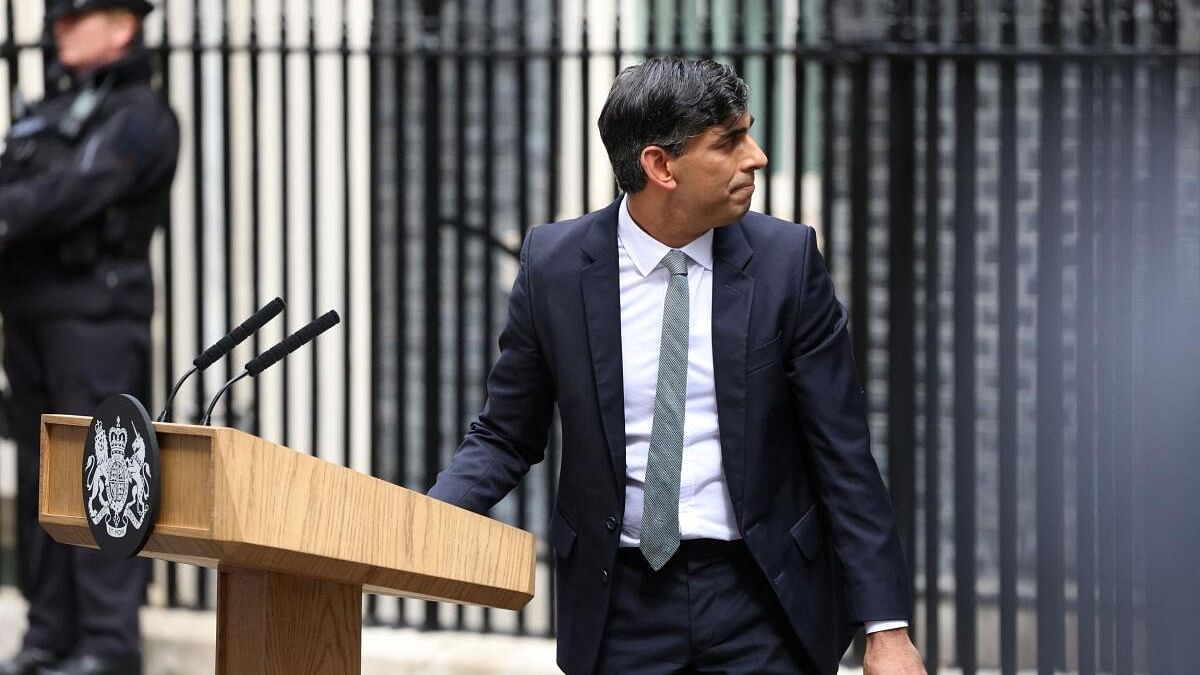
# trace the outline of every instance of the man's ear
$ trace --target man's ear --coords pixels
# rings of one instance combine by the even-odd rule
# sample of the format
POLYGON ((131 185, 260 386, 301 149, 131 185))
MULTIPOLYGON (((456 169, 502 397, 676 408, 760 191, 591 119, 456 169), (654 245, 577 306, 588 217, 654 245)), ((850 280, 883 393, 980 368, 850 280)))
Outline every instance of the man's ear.
POLYGON ((113 38, 116 47, 123 49, 127 49, 132 46, 136 36, 140 29, 140 20, 133 14, 127 11, 121 10, 115 10, 110 16, 110 21, 114 27, 113 38))
POLYGON ((676 180, 670 160, 673 159, 662 147, 654 145, 644 147, 639 157, 641 166, 647 178, 647 182, 665 190, 673 190, 676 186, 676 180))

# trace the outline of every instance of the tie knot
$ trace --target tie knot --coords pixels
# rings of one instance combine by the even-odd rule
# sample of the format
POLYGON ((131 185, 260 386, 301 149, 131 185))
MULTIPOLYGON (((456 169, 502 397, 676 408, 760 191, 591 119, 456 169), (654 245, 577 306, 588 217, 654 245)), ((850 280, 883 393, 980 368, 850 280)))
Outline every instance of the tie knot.
POLYGON ((688 256, 681 251, 672 249, 663 260, 663 264, 669 271, 672 276, 677 275, 687 276, 688 262, 688 256))

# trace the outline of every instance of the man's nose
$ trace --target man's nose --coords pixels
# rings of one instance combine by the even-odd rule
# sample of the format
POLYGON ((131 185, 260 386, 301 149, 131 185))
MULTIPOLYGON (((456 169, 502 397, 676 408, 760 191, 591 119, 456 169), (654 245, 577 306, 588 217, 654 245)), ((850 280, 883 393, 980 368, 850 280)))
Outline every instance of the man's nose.
POLYGON ((768 158, 760 146, 754 138, 748 136, 749 144, 749 151, 748 162, 750 170, 759 170, 766 167, 768 163, 768 158))

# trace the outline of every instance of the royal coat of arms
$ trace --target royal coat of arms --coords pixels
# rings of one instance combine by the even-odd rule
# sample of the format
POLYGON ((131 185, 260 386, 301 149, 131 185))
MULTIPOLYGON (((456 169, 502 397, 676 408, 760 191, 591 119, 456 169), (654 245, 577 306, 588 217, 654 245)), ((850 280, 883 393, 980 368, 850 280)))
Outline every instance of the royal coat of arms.
POLYGON ((84 443, 81 473, 83 511, 91 533, 101 551, 114 556, 126 558, 136 556, 147 543, 155 525, 160 504, 162 473, 156 431, 144 407, 135 397, 125 394, 117 394, 104 399, 94 413, 84 443))
POLYGON ((93 525, 104 524, 108 534, 115 538, 124 538, 130 525, 139 530, 150 508, 149 489, 152 468, 146 461, 146 443, 135 427, 132 444, 128 443, 128 433, 118 416, 114 425, 106 430, 99 419, 94 421, 95 441, 94 454, 88 457, 85 466, 85 480, 87 488, 87 511, 93 525))

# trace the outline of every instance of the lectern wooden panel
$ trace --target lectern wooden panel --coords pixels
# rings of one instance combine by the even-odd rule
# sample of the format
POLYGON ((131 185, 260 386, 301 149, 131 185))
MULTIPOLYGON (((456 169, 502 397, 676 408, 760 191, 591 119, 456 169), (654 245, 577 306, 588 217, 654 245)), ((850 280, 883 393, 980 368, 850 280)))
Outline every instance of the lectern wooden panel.
MULTIPOLYGON (((159 423, 155 424, 161 456, 161 503, 157 526, 140 555, 220 569, 218 620, 218 671, 231 673, 316 672, 358 672, 361 590, 517 610, 533 597, 536 556, 535 539, 528 533, 389 483, 233 429, 159 423)), ((83 448, 90 417, 47 415, 42 417, 40 523, 58 542, 95 547, 85 516, 81 489, 83 448)))

